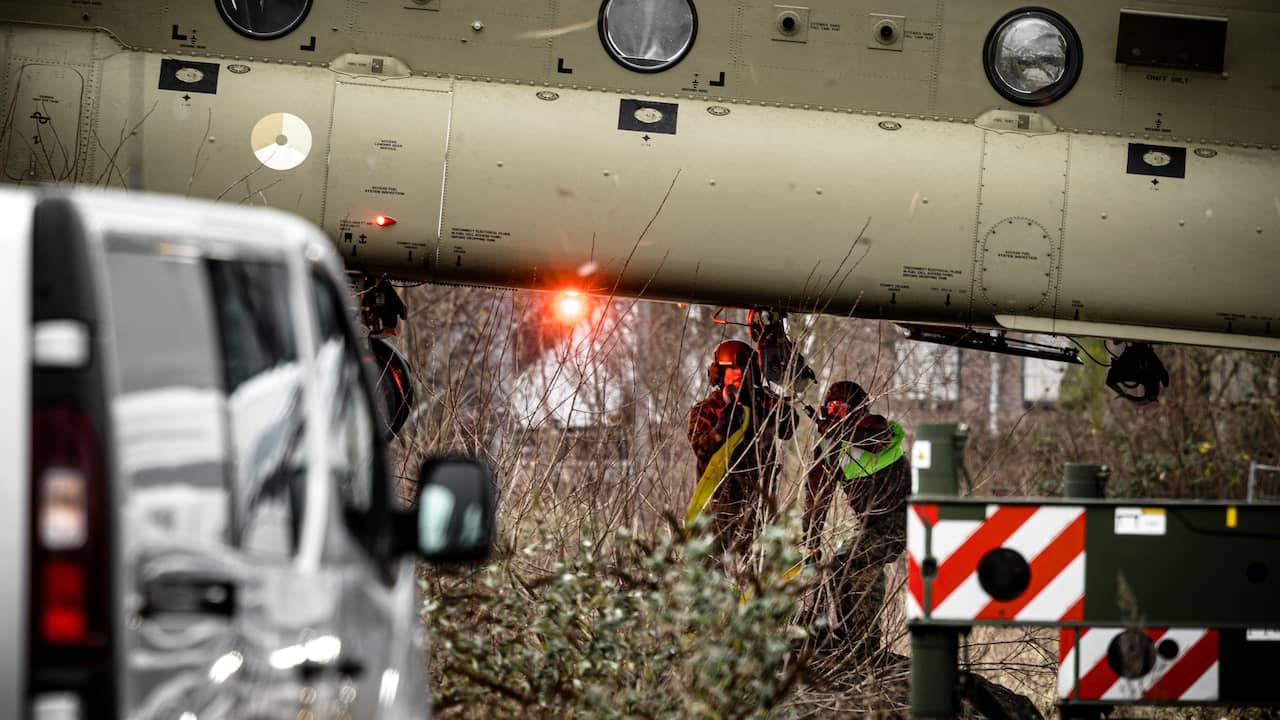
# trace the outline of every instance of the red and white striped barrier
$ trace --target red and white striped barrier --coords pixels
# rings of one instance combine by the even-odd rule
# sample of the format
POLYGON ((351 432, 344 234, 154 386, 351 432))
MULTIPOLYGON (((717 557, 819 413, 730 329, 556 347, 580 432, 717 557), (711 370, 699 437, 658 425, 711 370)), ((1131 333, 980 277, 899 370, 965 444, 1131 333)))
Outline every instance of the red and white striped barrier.
POLYGON ((940 519, 937 504, 912 504, 908 511, 908 617, 947 620, 999 620, 1027 622, 1082 621, 1083 615, 1085 567, 1085 509, 1081 506, 1047 505, 986 505, 985 520, 940 519), (937 566, 931 577, 925 577, 925 566, 937 566))
POLYGON ((926 504, 911 504, 907 510, 907 553, 908 577, 905 614, 908 620, 923 618, 923 581, 921 567, 927 553, 925 528, 937 522, 938 505, 926 504))
POLYGON ((1147 629, 1140 631, 1150 642, 1138 637, 1139 642, 1122 643, 1120 637, 1126 631, 1122 628, 1080 628, 1078 642, 1075 629, 1061 629, 1058 692, 1061 699, 1112 701, 1217 701, 1219 694, 1219 652, 1218 631, 1213 629, 1147 629))

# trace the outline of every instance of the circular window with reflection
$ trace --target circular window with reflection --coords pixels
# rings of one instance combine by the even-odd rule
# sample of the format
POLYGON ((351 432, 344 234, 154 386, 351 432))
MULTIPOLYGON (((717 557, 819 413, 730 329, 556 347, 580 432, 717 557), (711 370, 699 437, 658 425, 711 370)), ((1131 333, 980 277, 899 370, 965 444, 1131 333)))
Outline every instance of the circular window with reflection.
POLYGON ((628 69, 639 72, 659 72, 678 64, 692 47, 697 32, 697 16, 692 0, 605 0, 600 12, 599 31, 604 48, 614 60, 628 69))
POLYGON ((223 18, 236 32, 255 39, 266 40, 282 37, 295 29, 303 22, 312 5, 312 0, 215 0, 220 14, 223 18))
POLYGON ((1081 43, 1078 34, 1066 19, 1054 12, 1038 8, 1026 8, 1007 14, 992 28, 986 40, 984 62, 986 73, 992 85, 1004 98, 1021 105, 1043 105, 1054 102, 1068 93, 1079 77, 1083 60, 1081 43))

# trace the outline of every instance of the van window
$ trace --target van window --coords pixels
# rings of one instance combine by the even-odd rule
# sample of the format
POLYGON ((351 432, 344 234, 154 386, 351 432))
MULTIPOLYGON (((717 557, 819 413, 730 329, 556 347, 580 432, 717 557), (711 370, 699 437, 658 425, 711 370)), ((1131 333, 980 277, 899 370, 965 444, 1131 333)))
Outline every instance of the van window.
MULTIPOLYGON (((318 271, 313 273, 311 285, 319 335, 318 369, 323 393, 331 406, 328 435, 329 460, 344 508, 348 513, 365 514, 385 509, 387 500, 385 469, 382 465, 375 410, 366 383, 362 359, 367 353, 360 350, 348 329, 347 310, 331 280, 318 271)), ((361 537, 366 543, 373 538, 361 537)))
POLYGON ((111 404, 117 434, 116 453, 127 487, 126 521, 143 541, 174 537, 201 543, 225 543, 228 538, 230 457, 216 316, 211 303, 210 284, 202 260, 115 249, 107 253, 107 298, 111 311, 111 332, 118 391, 111 404))
POLYGON ((290 285, 287 267, 280 263, 243 260, 206 260, 205 265, 210 282, 219 329, 227 399, 227 414, 236 472, 235 495, 241 519, 237 539, 248 551, 271 556, 289 556, 297 547, 305 500, 306 466, 302 372, 288 299, 290 285))
POLYGON ((177 387, 212 389, 221 386, 216 350, 215 320, 210 302, 209 283, 200 262, 191 259, 114 251, 107 256, 121 393, 130 393, 177 387))
POLYGON ((267 262, 208 260, 207 265, 222 334, 227 389, 232 393, 249 380, 259 378, 271 370, 297 359, 297 348, 289 313, 288 274, 285 266, 267 262))
POLYGON ((121 464, 132 489, 127 512, 146 529, 205 542, 232 542, 261 555, 288 556, 296 549, 305 500, 306 466, 301 366, 288 304, 289 276, 284 263, 200 258, 193 253, 161 252, 159 243, 137 238, 112 238, 106 263, 120 391, 113 404, 120 441, 121 464))

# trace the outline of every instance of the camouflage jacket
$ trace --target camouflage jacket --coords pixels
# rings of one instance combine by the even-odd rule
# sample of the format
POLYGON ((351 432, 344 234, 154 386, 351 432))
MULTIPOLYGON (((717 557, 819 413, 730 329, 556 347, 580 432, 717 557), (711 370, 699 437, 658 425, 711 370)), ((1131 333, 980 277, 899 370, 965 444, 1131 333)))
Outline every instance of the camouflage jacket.
POLYGON ((888 466, 867 476, 847 479, 840 465, 841 457, 847 454, 846 444, 878 452, 884 443, 883 438, 844 440, 837 437, 825 437, 814 453, 815 461, 807 476, 805 511, 803 520, 806 545, 812 549, 818 547, 820 534, 836 489, 842 487, 863 531, 879 536, 896 546, 905 540, 905 510, 910 491, 910 465, 905 455, 888 466))
POLYGON ((749 405, 727 402, 720 390, 716 390, 690 410, 688 434, 696 459, 695 493, 686 521, 701 511, 710 515, 713 533, 720 551, 747 552, 761 523, 773 514, 769 509, 776 506, 773 496, 776 477, 776 440, 791 438, 797 418, 794 411, 769 391, 756 390, 749 405), (692 506, 699 502, 701 480, 713 458, 734 435, 740 435, 730 457, 720 466, 727 470, 722 478, 707 478, 714 486, 702 511, 692 506))
MULTIPOLYGON (((792 437, 797 419, 796 412, 768 390, 757 390, 746 435, 730 465, 732 473, 750 473, 772 465, 776 459, 776 440, 785 440, 792 437)), ((709 395, 690 409, 688 427, 688 437, 696 459, 697 474, 695 480, 701 477, 712 455, 721 448, 736 425, 741 421, 743 404, 737 403, 731 406, 724 398, 721 390, 714 388, 709 395)))

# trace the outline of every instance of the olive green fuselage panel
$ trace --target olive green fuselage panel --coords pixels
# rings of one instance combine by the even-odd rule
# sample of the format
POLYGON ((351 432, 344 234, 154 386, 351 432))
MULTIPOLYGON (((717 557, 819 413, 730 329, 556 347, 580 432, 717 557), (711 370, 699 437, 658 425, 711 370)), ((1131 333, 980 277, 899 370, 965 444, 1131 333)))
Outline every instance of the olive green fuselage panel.
POLYGON ((598 2, 316 2, 297 27, 276 40, 256 40, 229 29, 212 2, 156 5, 0 2, 7 118, 0 155, 8 182, 85 182, 273 205, 322 224, 353 267, 445 282, 617 292, 656 298, 844 313, 903 320, 1274 349, 1279 292, 1271 276, 1280 263, 1280 72, 1267 46, 1280 17, 1266 2, 1234 2, 1228 7, 1142 2, 1140 10, 1201 15, 1228 27, 1221 73, 1116 63, 1122 3, 1051 4, 1080 35, 1080 77, 1061 100, 1036 108, 1011 103, 995 90, 982 64, 987 34, 1017 3, 986 1, 809 4, 697 3, 698 30, 686 55, 665 72, 637 73, 608 57, 600 36, 598 2), (791 11, 801 24, 798 36, 782 37, 780 18, 791 11), (873 31, 887 22, 895 29, 887 48, 873 31), (379 213, 397 221, 383 228, 372 222, 379 213))

